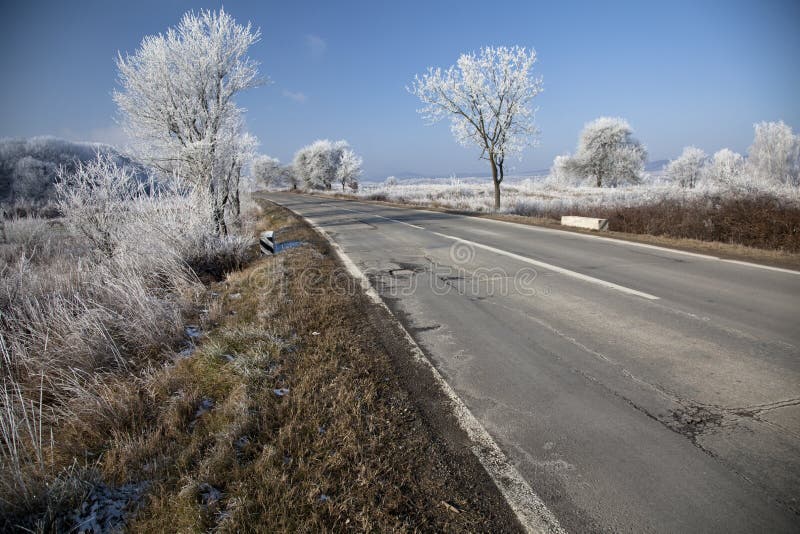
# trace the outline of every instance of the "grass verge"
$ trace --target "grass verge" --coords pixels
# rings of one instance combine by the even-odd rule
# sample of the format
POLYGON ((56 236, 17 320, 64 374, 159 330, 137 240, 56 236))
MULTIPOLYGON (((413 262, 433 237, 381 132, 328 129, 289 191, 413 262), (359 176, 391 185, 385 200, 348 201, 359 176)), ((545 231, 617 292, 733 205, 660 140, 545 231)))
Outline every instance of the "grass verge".
POLYGON ((79 530, 97 524, 102 530, 119 526, 122 519, 130 532, 315 532, 338 531, 513 531, 519 528, 505 504, 460 437, 442 437, 403 386, 411 371, 397 366, 403 352, 390 328, 370 316, 375 310, 333 259, 324 240, 291 212, 266 202, 261 228, 276 229, 278 242, 297 241, 305 244, 260 260, 208 287, 205 304, 196 321, 200 334, 194 351, 134 375, 107 379, 102 405, 62 435, 76 459, 57 484, 61 498, 52 498, 51 516, 26 525, 40 531, 79 530))

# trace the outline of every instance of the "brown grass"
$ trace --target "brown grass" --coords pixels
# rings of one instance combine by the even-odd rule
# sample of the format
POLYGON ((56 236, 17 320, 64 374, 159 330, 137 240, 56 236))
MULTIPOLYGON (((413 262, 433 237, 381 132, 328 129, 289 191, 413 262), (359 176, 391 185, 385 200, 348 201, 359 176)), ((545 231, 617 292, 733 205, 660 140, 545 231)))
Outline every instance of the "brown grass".
POLYGON ((493 518, 482 516, 468 490, 452 475, 442 452, 400 386, 387 357, 375 343, 376 333, 353 295, 333 291, 333 286, 343 287, 335 263, 316 234, 282 209, 272 208, 268 226, 290 228, 278 234, 280 240, 300 239, 311 244, 259 262, 219 285, 218 324, 209 334, 199 354, 178 366, 174 388, 183 392, 183 398, 163 410, 149 438, 113 455, 114 470, 125 474, 159 456, 167 467, 159 477, 163 481, 131 527, 134 532, 217 529, 224 531, 303 532, 340 531, 403 531, 414 530, 461 531, 491 529, 493 518), (215 407, 189 432, 188 425, 199 399, 213 399, 215 407), (206 483, 222 492, 221 502, 204 506, 200 489, 206 483), (274 393, 281 387, 289 390, 282 398, 274 393), (228 363, 226 353, 235 357, 228 363))
POLYGON ((518 528, 494 495, 485 495, 486 486, 461 476, 461 469, 407 395, 367 311, 363 294, 334 290, 349 286, 321 238, 290 212, 270 205, 260 227, 278 229, 278 241, 301 240, 309 244, 255 262, 208 288, 203 311, 195 319, 205 333, 195 353, 174 363, 154 364, 134 373, 103 376, 91 396, 77 396, 69 410, 77 415, 58 429, 48 454, 54 464, 71 467, 61 473, 34 514, 6 516, 0 526, 22 525, 41 531, 66 530, 72 526, 67 512, 79 505, 91 489, 101 483, 114 487, 145 482, 148 489, 126 528, 133 532, 193 532, 215 529, 223 532, 436 531, 506 531, 518 528))

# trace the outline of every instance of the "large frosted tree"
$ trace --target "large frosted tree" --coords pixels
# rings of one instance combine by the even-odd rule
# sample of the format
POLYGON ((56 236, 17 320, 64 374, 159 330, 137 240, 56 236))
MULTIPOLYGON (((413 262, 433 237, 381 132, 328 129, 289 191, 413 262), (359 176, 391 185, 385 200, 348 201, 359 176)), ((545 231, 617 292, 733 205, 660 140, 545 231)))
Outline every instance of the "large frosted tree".
POLYGON ((219 233, 226 233, 224 216, 226 204, 231 198, 231 170, 246 158, 234 154, 238 147, 247 151, 252 149, 249 141, 243 142, 241 130, 241 110, 233 99, 239 92, 260 85, 256 63, 247 56, 248 49, 260 39, 260 32, 248 25, 238 24, 226 11, 186 12, 177 27, 168 29, 166 33, 145 37, 134 55, 118 56, 119 88, 114 94, 126 130, 135 143, 140 158, 166 175, 176 174, 209 191, 212 200, 211 215, 219 233))
POLYGON ((533 76, 533 67, 536 60, 536 52, 522 47, 484 47, 477 53, 463 54, 454 65, 445 70, 430 67, 426 74, 416 77, 409 91, 420 99, 425 106, 419 110, 431 123, 450 118, 452 131, 459 144, 481 148, 481 157, 489 160, 494 188, 494 208, 500 208, 500 187, 504 177, 504 166, 506 157, 517 155, 526 147, 535 144, 537 130, 534 123, 535 109, 532 104, 534 99, 542 90, 542 79, 533 76))
POLYGON ((361 169, 362 159, 351 150, 348 142, 344 140, 334 141, 325 139, 317 141, 298 150, 295 154, 293 162, 293 170, 296 175, 305 185, 309 189, 331 189, 334 182, 342 183, 343 191, 346 186, 357 189, 361 169))
POLYGON ((786 125, 782 120, 778 122, 763 122, 754 125, 754 141, 749 149, 748 158, 748 169, 755 180, 762 185, 778 183, 796 186, 800 185, 800 136, 794 135, 790 126, 786 125))
POLYGON ((565 166, 568 171, 583 179, 592 179, 597 187, 608 186, 616 186, 622 183, 639 183, 647 156, 646 150, 633 136, 633 131, 628 122, 620 118, 601 117, 585 125, 580 137, 576 154, 566 160, 565 166))

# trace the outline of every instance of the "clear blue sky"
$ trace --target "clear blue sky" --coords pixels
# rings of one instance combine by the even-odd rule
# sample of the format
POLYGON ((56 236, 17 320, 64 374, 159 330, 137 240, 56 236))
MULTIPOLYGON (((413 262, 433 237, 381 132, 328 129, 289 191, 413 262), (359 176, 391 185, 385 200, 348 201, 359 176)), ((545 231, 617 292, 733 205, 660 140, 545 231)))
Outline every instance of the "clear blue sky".
MULTIPOLYGON (((540 146, 512 164, 518 172, 548 167, 556 154, 573 150, 582 124, 603 114, 626 117, 649 150, 651 160, 675 157, 685 145, 696 145, 710 153, 726 146, 743 153, 751 142, 753 122, 780 119, 800 130, 800 0, 625 2, 449 1, 233 1, 223 4, 240 22, 249 21, 262 29, 263 39, 251 51, 273 83, 244 94, 238 102, 247 108, 248 128, 261 140, 261 151, 287 162, 297 148, 317 138, 345 138, 364 156, 366 177, 380 179, 390 174, 447 175, 452 172, 487 172, 476 151, 456 145, 446 124, 427 126, 415 111, 419 103, 404 89, 414 76, 430 66, 449 66, 462 53, 487 45, 521 45, 535 48, 539 56, 538 73, 544 77, 545 92, 538 97, 540 146)), ((220 3, 167 0, 2 1, 0 12, 0 136, 56 135, 75 140, 120 141, 121 134, 114 121, 116 111, 110 95, 116 83, 115 58, 117 51, 134 51, 144 35, 163 31, 189 9, 219 8, 220 3)))

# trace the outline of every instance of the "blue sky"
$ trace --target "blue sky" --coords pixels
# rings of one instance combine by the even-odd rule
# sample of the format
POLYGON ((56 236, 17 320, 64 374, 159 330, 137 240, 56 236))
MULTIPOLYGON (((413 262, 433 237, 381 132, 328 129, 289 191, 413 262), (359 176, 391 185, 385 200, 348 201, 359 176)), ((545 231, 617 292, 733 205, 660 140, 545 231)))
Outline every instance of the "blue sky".
MULTIPOLYGON (((345 138, 363 155, 367 178, 381 179, 390 174, 415 173, 425 175, 488 172, 477 151, 456 145, 445 123, 427 127, 416 111, 420 104, 404 88, 429 66, 449 66, 462 53, 487 45, 518 45, 536 48, 545 89, 538 99, 539 146, 511 164, 518 173, 548 167, 556 154, 574 150, 581 125, 603 114, 626 117, 649 150, 651 160, 674 157, 690 143, 711 153, 725 146, 744 153, 751 141, 753 122, 781 119, 800 130, 800 4, 797 0, 628 2, 562 2, 304 1, 227 1, 223 6, 241 22, 251 21, 264 35, 251 52, 272 83, 243 95, 239 101, 247 110, 248 127, 261 141, 260 151, 288 161, 295 150, 317 138, 345 138)), ((220 3, 168 0, 51 2, 2 0, 0 11, 0 136, 55 135, 75 140, 120 141, 111 94, 116 82, 116 51, 134 51, 144 35, 163 31, 189 9, 220 8, 220 3)))

